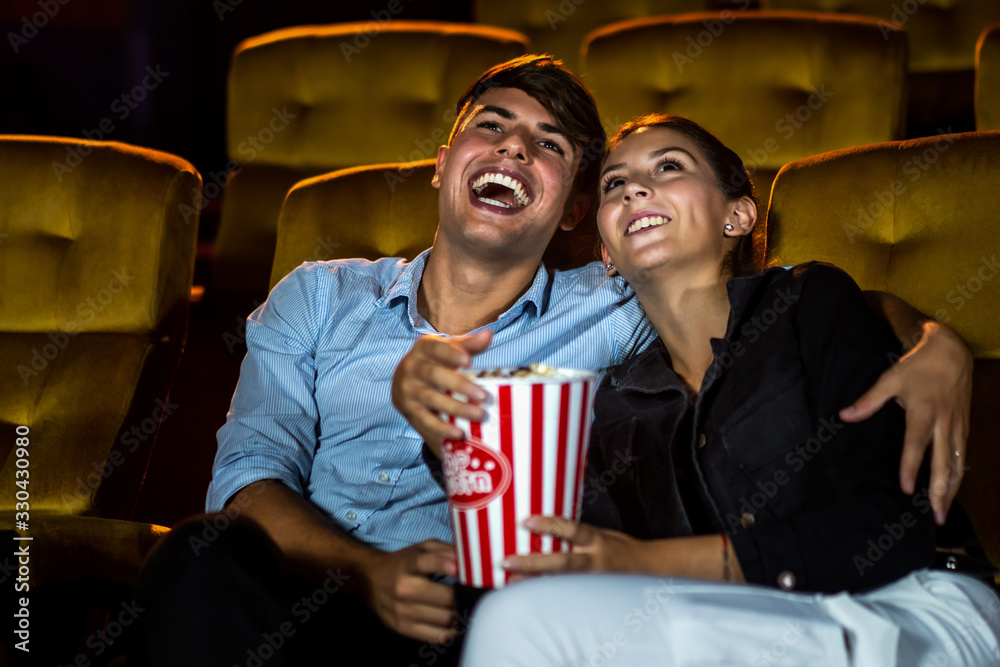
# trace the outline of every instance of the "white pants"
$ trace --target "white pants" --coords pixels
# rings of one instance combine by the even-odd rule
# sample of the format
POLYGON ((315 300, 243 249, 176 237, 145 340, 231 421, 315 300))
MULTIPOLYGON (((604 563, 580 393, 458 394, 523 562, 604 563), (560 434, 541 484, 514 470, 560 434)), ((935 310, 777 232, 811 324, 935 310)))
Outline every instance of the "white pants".
POLYGON ((858 595, 793 593, 758 586, 633 575, 558 575, 529 580, 486 596, 473 616, 461 665, 471 667, 502 665, 585 667, 662 665, 712 667, 744 666, 859 667, 911 667, 1000 666, 1000 600, 987 586, 971 578, 948 572, 922 570, 877 590, 858 595))

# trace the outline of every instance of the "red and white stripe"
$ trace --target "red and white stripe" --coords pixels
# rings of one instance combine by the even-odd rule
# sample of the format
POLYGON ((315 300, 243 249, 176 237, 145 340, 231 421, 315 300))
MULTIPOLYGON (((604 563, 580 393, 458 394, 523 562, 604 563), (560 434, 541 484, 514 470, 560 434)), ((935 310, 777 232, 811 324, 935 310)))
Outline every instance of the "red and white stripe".
POLYGON ((451 507, 460 582, 480 588, 500 588, 508 583, 509 576, 500 566, 505 557, 511 554, 568 552, 571 545, 559 539, 530 533, 519 525, 528 516, 538 514, 578 520, 593 404, 594 380, 589 378, 569 381, 533 383, 490 379, 476 381, 492 393, 492 401, 484 405, 488 417, 481 423, 457 419, 451 420, 471 437, 506 456, 511 465, 513 476, 508 490, 483 508, 470 510, 451 507), (556 484, 544 485, 544 479, 554 479, 556 484))

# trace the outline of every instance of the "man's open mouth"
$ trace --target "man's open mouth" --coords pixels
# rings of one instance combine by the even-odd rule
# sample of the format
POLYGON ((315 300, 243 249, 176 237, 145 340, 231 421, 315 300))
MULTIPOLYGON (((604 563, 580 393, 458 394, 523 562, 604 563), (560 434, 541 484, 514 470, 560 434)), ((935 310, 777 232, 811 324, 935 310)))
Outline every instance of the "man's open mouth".
POLYGON ((478 200, 489 205, 505 208, 518 208, 526 206, 532 201, 530 190, 526 185, 515 177, 498 171, 488 171, 481 174, 473 180, 472 185, 473 192, 478 200))

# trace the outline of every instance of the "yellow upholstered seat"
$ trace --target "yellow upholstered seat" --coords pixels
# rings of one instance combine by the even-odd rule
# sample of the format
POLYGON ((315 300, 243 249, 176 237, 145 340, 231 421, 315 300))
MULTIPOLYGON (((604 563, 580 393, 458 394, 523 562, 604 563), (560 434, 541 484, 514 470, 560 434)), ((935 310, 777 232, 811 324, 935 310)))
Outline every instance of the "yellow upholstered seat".
POLYGON ((741 155, 754 177, 755 192, 764 207, 773 177, 785 162, 834 149, 901 138, 906 47, 903 31, 883 28, 875 20, 799 12, 726 12, 692 14, 619 23, 590 33, 584 46, 585 69, 604 122, 615 126, 641 113, 662 112, 686 116, 705 126, 741 155))
POLYGON ((909 97, 908 114, 911 127, 926 134, 954 132, 973 127, 949 129, 949 122, 971 121, 973 106, 973 77, 975 46, 977 38, 985 26, 1000 19, 1000 2, 992 0, 760 0, 763 9, 797 9, 874 16, 886 25, 891 22, 902 26, 907 34, 909 46, 909 97))
POLYGON ((707 10, 712 8, 707 0, 618 0, 614 2, 585 2, 581 0, 565 0, 560 3, 549 0, 511 0, 504 2, 493 0, 475 0, 474 13, 478 23, 507 27, 524 33, 531 40, 533 51, 540 53, 548 53, 562 60, 567 67, 578 73, 584 73, 579 64, 580 48, 584 38, 591 31, 605 25, 625 20, 667 14, 707 10))
MULTIPOLYGON (((34 590, 71 582, 78 594, 81 584, 132 586, 145 553, 166 528, 130 521, 160 423, 181 408, 169 402, 167 393, 183 347, 196 248, 200 176, 191 164, 175 156, 114 142, 0 135, 0 431, 0 530, 32 537, 30 584, 34 590)), ((71 628, 63 628, 66 637, 75 640, 71 628)))
POLYGON ((528 51, 526 37, 508 30, 455 24, 396 20, 380 26, 372 22, 295 28, 277 31, 244 41, 234 52, 229 78, 227 121, 227 147, 233 179, 225 190, 213 272, 213 286, 225 290, 265 290, 274 257, 276 221, 287 190, 299 180, 336 169, 376 163, 434 158, 439 145, 445 143, 456 114, 455 103, 483 70, 528 51))
POLYGON ((280 212, 276 250, 270 282, 272 286, 303 262, 356 257, 374 260, 383 257, 403 257, 411 259, 432 244, 438 221, 438 191, 430 185, 434 170, 434 159, 410 163, 373 165, 338 171, 302 181, 291 189, 280 212))
POLYGON ((1000 130, 1000 23, 996 23, 985 29, 979 39, 976 50, 976 126, 978 130, 1000 130))
POLYGON ((1000 328, 996 327, 1000 310, 1000 266, 996 249, 1000 231, 1000 188, 1000 131, 947 135, 903 142, 892 142, 833 152, 786 164, 775 181, 766 225, 767 257, 787 265, 813 260, 828 261, 848 271, 863 288, 894 293, 920 310, 952 326, 965 338, 975 357, 972 427, 969 440, 968 469, 959 496, 993 562, 1000 562, 1000 454, 996 435, 1000 430, 1000 328))

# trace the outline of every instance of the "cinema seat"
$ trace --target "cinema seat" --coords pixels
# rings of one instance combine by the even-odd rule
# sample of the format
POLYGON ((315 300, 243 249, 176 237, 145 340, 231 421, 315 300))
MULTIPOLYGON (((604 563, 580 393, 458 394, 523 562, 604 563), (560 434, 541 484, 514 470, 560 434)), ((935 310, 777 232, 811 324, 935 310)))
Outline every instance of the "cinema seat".
POLYGON ((434 170, 434 159, 414 162, 375 165, 338 171, 302 181, 291 189, 282 207, 278 221, 276 250, 270 282, 271 287, 303 262, 357 257, 373 260, 383 257, 404 257, 410 260, 432 244, 438 220, 438 191, 430 185, 434 170), (339 212, 335 220, 330 217, 330 210, 339 212))
POLYGON ((225 189, 212 273, 212 288, 224 291, 264 291, 267 286, 274 255, 277 218, 286 193, 299 180, 344 167, 436 157, 437 147, 445 142, 456 115, 455 103, 478 76, 493 65, 525 53, 530 46, 524 35, 503 29, 444 23, 394 20, 381 25, 372 22, 300 27, 271 32, 242 42, 234 52, 228 82, 227 149, 232 180, 225 189))
POLYGON ((1000 188, 1000 131, 947 135, 840 150, 789 163, 777 174, 764 231, 767 259, 789 265, 811 260, 828 261, 846 270, 865 289, 885 291, 899 296, 920 310, 950 325, 964 337, 975 357, 972 420, 968 444, 967 469, 958 497, 993 563, 1000 563, 1000 452, 996 435, 1000 430, 1000 329, 996 326, 1000 305, 1000 266, 995 250, 1000 233, 1000 188))
MULTIPOLYGON (((32 618, 44 618, 43 596, 62 587, 83 591, 127 590, 135 581, 142 558, 167 528, 130 521, 160 424, 182 407, 169 402, 168 392, 185 340, 196 246, 200 176, 191 164, 172 155, 119 143, 45 137, 2 135, 0 141, 0 463, 0 533, 30 537, 32 618)), ((51 630, 59 638, 76 639, 60 620, 51 630)), ((46 631, 41 629, 31 653, 44 655, 46 631)), ((73 606, 60 601, 58 612, 73 606)))
POLYGON ((975 45, 982 30, 989 24, 1000 20, 1000 2, 992 0, 761 0, 761 8, 780 10, 808 10, 874 16, 886 25, 890 22, 900 25, 907 34, 909 47, 908 86, 909 90, 908 121, 911 136, 922 136, 973 129, 973 92, 975 45))
POLYGON ((976 51, 976 130, 1000 130, 1000 21, 985 29, 978 41, 976 51))
POLYGON ((641 113, 659 112, 683 115, 700 123, 739 153, 753 173, 755 192, 762 205, 767 201, 773 177, 785 162, 834 149, 902 138, 906 42, 901 30, 883 27, 873 19, 801 12, 714 12, 629 21, 599 29, 588 36, 583 49, 584 66, 604 122, 614 127, 641 113))
POLYGON ((708 10, 713 8, 709 0, 620 0, 616 2, 585 2, 581 0, 565 0, 561 3, 548 0, 511 0, 505 3, 493 0, 475 0, 474 15, 478 23, 504 27, 522 32, 530 39, 535 52, 548 53, 562 60, 567 67, 580 74, 584 73, 579 61, 581 44, 588 33, 602 26, 625 20, 668 14, 708 10))

